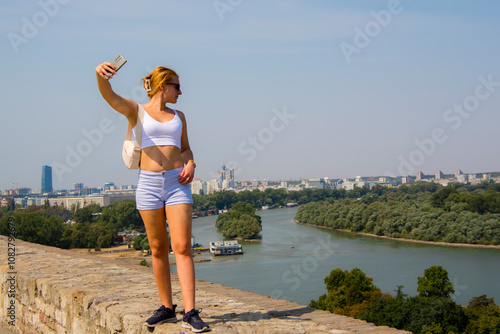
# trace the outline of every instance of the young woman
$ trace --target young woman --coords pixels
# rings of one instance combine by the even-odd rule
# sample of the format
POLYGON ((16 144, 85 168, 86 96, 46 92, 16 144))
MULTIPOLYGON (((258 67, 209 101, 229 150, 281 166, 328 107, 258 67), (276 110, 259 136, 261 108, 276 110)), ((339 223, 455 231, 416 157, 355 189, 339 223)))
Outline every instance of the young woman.
POLYGON ((158 67, 142 80, 150 101, 143 105, 117 95, 112 89, 109 81, 116 73, 116 68, 110 62, 105 62, 96 67, 97 82, 100 92, 109 105, 128 119, 129 127, 135 130, 137 124, 139 108, 144 109, 144 116, 142 136, 140 166, 136 196, 136 205, 144 222, 152 254, 152 261, 155 278, 162 306, 146 321, 146 326, 151 327, 168 322, 176 322, 175 306, 172 301, 172 292, 168 253, 170 252, 166 224, 167 219, 171 237, 172 250, 175 254, 178 275, 184 307, 182 327, 189 328, 194 332, 201 332, 210 330, 209 326, 201 320, 198 314, 201 310, 195 309, 195 277, 194 264, 191 252, 192 208, 192 198, 189 183, 193 181, 196 165, 193 160, 193 154, 189 145, 185 115, 179 111, 166 107, 166 103, 175 104, 181 92, 178 75, 172 70, 164 67, 158 67))

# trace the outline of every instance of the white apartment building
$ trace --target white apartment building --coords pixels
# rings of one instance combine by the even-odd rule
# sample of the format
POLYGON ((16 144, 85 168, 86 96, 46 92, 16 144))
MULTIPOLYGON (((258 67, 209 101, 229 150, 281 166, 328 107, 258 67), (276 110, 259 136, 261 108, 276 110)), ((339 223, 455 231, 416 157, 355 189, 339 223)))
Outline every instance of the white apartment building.
POLYGON ((207 194, 207 184, 199 179, 200 178, 196 178, 191 184, 191 188, 192 194, 200 195, 201 194, 207 194))
POLYGON ((213 194, 213 193, 221 190, 221 186, 220 182, 216 179, 213 179, 207 182, 207 194, 213 194))

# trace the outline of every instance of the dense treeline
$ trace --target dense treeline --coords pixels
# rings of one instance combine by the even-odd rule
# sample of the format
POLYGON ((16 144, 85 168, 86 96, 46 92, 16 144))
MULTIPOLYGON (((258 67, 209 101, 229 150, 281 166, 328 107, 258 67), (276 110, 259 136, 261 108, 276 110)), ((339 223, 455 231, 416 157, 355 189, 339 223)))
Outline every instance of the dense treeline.
POLYGON ((217 229, 222 232, 224 237, 229 239, 234 238, 249 239, 256 238, 262 229, 261 217, 255 214, 255 210, 252 204, 250 204, 243 202, 238 202, 232 206, 231 210, 218 216, 215 224, 217 229))
POLYGON ((24 241, 63 248, 107 248, 115 244, 118 231, 122 229, 134 229, 143 231, 144 227, 138 211, 136 209, 134 201, 127 200, 113 203, 108 207, 100 207, 96 203, 76 211, 72 218, 75 224, 66 223, 66 218, 52 214, 48 206, 30 206, 26 210, 0 211, 0 234, 9 235, 9 217, 14 218, 16 238, 24 241))
POLYGON ((269 188, 264 191, 256 189, 251 191, 247 190, 236 193, 232 191, 222 191, 207 195, 193 195, 194 205, 194 211, 218 210, 229 209, 237 202, 244 202, 253 205, 256 209, 266 205, 284 206, 288 203, 294 203, 303 204, 315 201, 320 201, 329 198, 343 198, 347 197, 356 198, 363 195, 368 192, 368 188, 360 188, 350 191, 331 189, 304 189, 300 191, 291 191, 289 192, 285 189, 273 189, 269 188))
POLYGON ((396 297, 382 291, 372 283, 372 278, 368 277, 358 268, 343 271, 339 268, 332 270, 324 281, 329 292, 310 302, 309 306, 339 314, 354 317, 368 321, 380 326, 388 326, 417 333, 456 333, 479 334, 500 333, 500 307, 494 304, 494 298, 489 298, 485 295, 473 297, 467 307, 463 307, 455 303, 451 296, 454 292, 454 288, 448 277, 447 271, 440 266, 432 266, 424 271, 424 276, 418 278, 417 296, 409 297, 402 292, 402 286, 398 286, 396 297))
POLYGON ((299 208, 295 218, 298 222, 351 231, 370 233, 375 235, 426 241, 491 245, 500 245, 500 184, 488 183, 478 186, 469 186, 456 184, 446 187, 439 186, 435 188, 422 186, 403 187, 379 191, 375 189, 358 198, 329 199, 304 205, 299 208))

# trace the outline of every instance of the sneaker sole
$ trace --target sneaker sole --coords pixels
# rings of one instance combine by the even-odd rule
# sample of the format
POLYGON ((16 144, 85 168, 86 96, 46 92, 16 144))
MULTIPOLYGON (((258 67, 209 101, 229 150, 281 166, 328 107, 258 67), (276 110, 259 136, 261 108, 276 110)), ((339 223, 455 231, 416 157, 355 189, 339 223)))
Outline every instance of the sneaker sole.
POLYGON ((199 333, 207 331, 211 331, 211 328, 207 327, 205 327, 201 329, 197 329, 190 325, 189 323, 183 322, 181 327, 184 328, 191 329, 192 332, 199 333))
POLYGON ((154 324, 150 324, 146 323, 144 324, 148 327, 153 328, 160 325, 164 323, 175 323, 179 320, 176 318, 169 318, 171 319, 166 319, 154 324))

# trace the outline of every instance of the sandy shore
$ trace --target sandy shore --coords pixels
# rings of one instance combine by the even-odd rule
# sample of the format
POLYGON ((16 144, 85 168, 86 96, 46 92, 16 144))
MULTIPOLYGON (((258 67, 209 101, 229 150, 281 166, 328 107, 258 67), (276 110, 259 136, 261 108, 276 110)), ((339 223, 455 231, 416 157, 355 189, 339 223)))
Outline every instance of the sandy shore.
POLYGON ((312 224, 302 223, 294 219, 295 223, 310 226, 348 233, 379 238, 392 240, 409 242, 425 244, 434 245, 444 246, 461 247, 477 248, 494 249, 500 249, 500 245, 483 245, 475 244, 453 243, 439 242, 416 240, 410 239, 398 238, 383 236, 379 236, 374 234, 359 232, 354 232, 346 230, 338 229, 322 226, 312 224))

